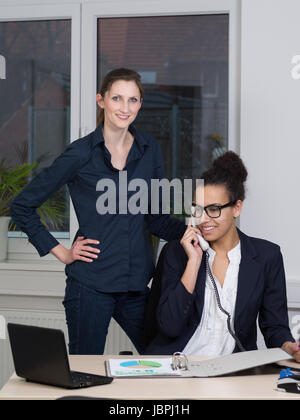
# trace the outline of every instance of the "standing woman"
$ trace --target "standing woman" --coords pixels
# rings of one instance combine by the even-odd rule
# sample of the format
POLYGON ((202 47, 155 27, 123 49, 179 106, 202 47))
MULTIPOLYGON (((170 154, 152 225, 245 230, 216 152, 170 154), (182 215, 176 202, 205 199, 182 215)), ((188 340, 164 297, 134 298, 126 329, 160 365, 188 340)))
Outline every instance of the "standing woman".
POLYGON ((103 354, 108 328, 112 316, 127 334, 139 352, 143 351, 143 329, 144 311, 148 293, 148 284, 152 276, 154 266, 151 245, 148 232, 168 241, 181 238, 185 231, 185 225, 168 215, 158 214, 134 214, 118 212, 118 205, 105 214, 99 214, 97 203, 102 191, 98 181, 105 180, 115 187, 116 203, 123 200, 119 195, 119 179, 120 171, 126 171, 128 184, 132 179, 141 179, 147 182, 149 192, 152 179, 160 179, 164 177, 162 154, 158 142, 148 135, 138 132, 132 124, 136 118, 141 107, 143 98, 143 89, 138 72, 126 69, 116 69, 106 75, 96 99, 101 110, 96 130, 85 137, 71 143, 49 168, 44 169, 23 191, 14 201, 11 208, 11 215, 14 221, 26 234, 41 256, 51 253, 66 265, 67 284, 64 303, 69 334, 69 354, 103 354), (36 212, 38 207, 65 184, 68 186, 79 224, 79 229, 74 239, 72 249, 67 249, 46 230, 36 212))

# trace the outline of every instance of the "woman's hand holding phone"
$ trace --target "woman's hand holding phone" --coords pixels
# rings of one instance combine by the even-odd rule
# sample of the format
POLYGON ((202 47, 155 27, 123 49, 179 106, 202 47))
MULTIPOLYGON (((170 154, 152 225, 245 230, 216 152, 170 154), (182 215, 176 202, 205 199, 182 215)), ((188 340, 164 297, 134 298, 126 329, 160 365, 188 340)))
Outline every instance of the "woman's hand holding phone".
POLYGON ((201 235, 200 230, 196 227, 192 227, 192 221, 191 219, 185 233, 180 242, 184 249, 188 258, 188 262, 184 273, 182 277, 181 276, 181 281, 188 292, 192 294, 194 291, 197 280, 198 272, 202 261, 203 251, 199 244, 199 240, 197 235, 201 235))
POLYGON ((184 249, 186 253, 189 260, 194 260, 200 262, 201 262, 203 254, 203 251, 199 243, 198 235, 202 236, 200 231, 197 227, 193 227, 192 224, 192 219, 190 219, 188 226, 185 233, 180 242, 184 249))

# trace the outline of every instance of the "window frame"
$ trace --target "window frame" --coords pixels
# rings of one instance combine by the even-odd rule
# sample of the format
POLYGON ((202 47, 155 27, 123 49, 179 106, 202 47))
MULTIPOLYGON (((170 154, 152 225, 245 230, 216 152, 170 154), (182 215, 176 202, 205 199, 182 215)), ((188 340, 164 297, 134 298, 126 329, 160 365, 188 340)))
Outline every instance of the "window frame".
MULTIPOLYGON (((18 4, 8 5, 0 5, 0 22, 34 21, 41 20, 54 20, 71 19, 71 82, 70 105, 70 141, 71 142, 79 138, 80 130, 80 89, 77 88, 80 86, 81 71, 80 67, 81 43, 81 5, 77 3, 55 4, 28 4, 22 5, 18 4)), ((9 233, 8 244, 8 260, 21 260, 29 258, 35 260, 38 254, 32 246, 28 246, 27 234, 22 233, 20 238, 13 233, 9 233)), ((70 234, 67 238, 59 239, 64 246, 69 247, 76 232, 77 228, 76 226, 77 222, 75 212, 71 201, 70 206, 70 234)), ((56 237, 60 238, 67 236, 58 232, 56 237)), ((47 255, 46 259, 53 257, 47 255)), ((56 231, 52 234, 56 236, 56 231)))
POLYGON ((228 145, 229 149, 239 153, 240 117, 240 86, 241 72, 240 63, 241 59, 240 48, 240 34, 241 6, 239 0, 187 0, 183 2, 179 0, 172 0, 156 1, 146 0, 140 1, 126 0, 126 2, 119 0, 112 1, 100 0, 95 3, 91 3, 87 2, 82 5, 82 43, 85 47, 82 51, 82 65, 81 110, 82 132, 85 134, 94 130, 96 126, 96 100, 91 100, 97 90, 97 22, 98 18, 121 17, 172 16, 181 15, 222 14, 229 13, 229 94, 228 145))

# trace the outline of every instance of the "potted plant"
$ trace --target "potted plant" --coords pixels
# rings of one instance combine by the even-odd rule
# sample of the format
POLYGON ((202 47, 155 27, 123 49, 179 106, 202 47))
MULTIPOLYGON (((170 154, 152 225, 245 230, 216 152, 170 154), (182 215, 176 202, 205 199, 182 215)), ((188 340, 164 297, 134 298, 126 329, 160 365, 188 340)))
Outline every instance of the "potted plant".
MULTIPOLYGON (((15 168, 7 167, 5 165, 5 158, 0 161, 0 261, 4 261, 7 257, 7 234, 9 230, 15 230, 16 228, 15 224, 11 221, 10 214, 10 207, 13 200, 25 187, 37 166, 38 162, 31 164, 24 163, 15 168)), ((52 227, 56 228, 63 224, 63 204, 47 200, 37 211, 41 218, 42 223, 47 227, 52 227)))

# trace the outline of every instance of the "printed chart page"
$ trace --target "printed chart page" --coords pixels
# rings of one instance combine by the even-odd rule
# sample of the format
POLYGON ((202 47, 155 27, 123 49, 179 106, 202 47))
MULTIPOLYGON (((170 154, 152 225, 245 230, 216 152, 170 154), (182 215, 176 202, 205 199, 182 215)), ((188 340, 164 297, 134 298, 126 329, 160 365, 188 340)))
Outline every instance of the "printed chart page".
POLYGON ((139 377, 162 376, 181 376, 181 371, 174 371, 171 366, 172 358, 154 358, 152 359, 109 359, 106 363, 106 367, 108 376, 117 377, 139 377))

